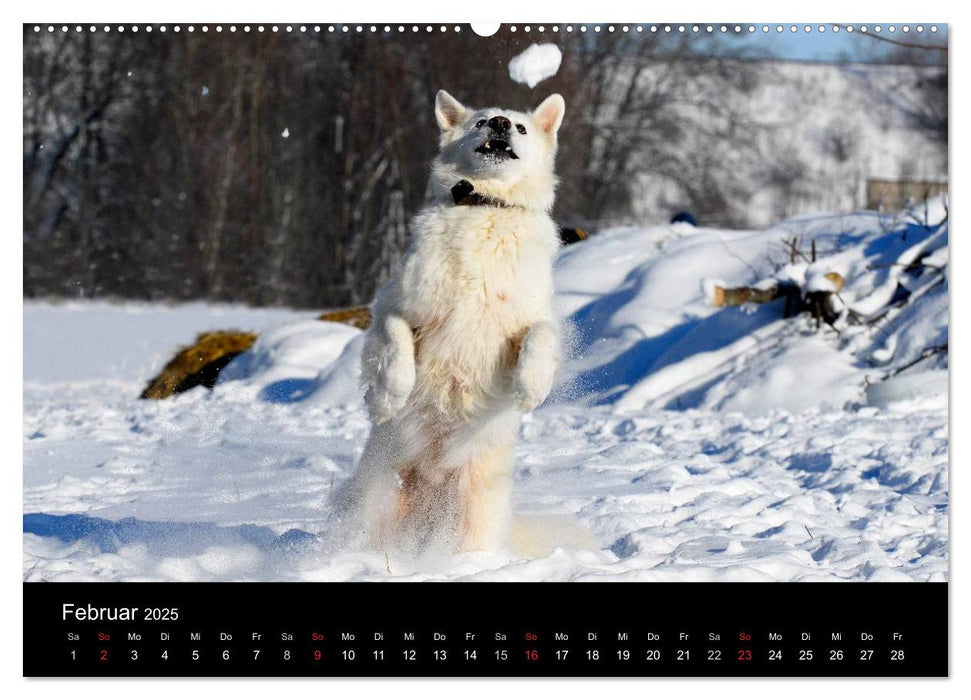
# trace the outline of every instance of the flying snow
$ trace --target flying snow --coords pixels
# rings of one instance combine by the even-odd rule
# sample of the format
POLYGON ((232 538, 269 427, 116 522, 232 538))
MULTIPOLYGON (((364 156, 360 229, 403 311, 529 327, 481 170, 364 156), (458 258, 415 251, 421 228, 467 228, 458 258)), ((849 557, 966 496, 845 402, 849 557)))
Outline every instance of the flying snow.
POLYGON ((289 138, 290 134, 289 129, 285 128, 281 134, 282 138, 287 139, 285 138, 289 138))
POLYGON ((535 87, 539 82, 555 75, 560 67, 562 55, 558 47, 553 44, 534 44, 512 59, 509 64, 509 77, 516 82, 527 85, 531 88, 535 87))

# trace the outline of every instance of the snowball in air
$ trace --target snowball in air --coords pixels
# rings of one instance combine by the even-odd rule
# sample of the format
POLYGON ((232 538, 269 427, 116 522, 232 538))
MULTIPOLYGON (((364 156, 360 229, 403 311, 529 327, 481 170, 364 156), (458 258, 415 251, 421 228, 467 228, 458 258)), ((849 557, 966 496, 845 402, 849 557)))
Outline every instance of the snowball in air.
POLYGON ((534 44, 512 59, 509 64, 509 74, 511 79, 519 83, 525 84, 532 88, 536 86, 539 82, 556 74, 561 64, 562 55, 558 47, 553 44, 534 44))
POLYGON ((282 138, 288 138, 290 134, 289 129, 285 128, 281 134, 282 138))

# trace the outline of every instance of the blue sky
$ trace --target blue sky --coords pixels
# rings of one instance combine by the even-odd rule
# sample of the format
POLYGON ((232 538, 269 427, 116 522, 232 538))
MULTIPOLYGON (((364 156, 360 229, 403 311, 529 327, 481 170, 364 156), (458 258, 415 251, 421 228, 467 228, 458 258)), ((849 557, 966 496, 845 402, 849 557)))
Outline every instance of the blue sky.
MULTIPOLYGON (((790 31, 791 24, 784 25, 784 31, 780 33, 776 31, 777 24, 769 24, 770 32, 762 33, 763 24, 756 24, 756 32, 747 33, 749 24, 744 24, 742 37, 725 37, 725 41, 736 47, 744 46, 746 50, 763 51, 773 57, 793 60, 830 61, 847 59, 855 61, 877 60, 896 48, 893 44, 862 35, 859 25, 855 25, 852 33, 845 30, 833 33, 831 25, 824 25, 827 31, 819 33, 817 24, 811 25, 814 29, 809 33, 805 32, 805 24, 796 25, 799 29, 794 33, 790 31)), ((916 25, 910 25, 911 29, 906 33, 901 31, 902 24, 892 24, 896 29, 894 33, 887 32, 892 23, 880 24, 881 30, 879 36, 910 43, 926 42, 931 41, 939 46, 947 42, 947 24, 923 24, 924 30, 921 34, 915 31, 916 25), (930 32, 931 26, 937 26, 937 32, 930 32)), ((871 35, 877 23, 866 25, 871 35)))
MULTIPOLYGON (((734 56, 822 62, 882 62, 895 53, 894 62, 938 64, 947 57, 947 53, 911 48, 908 52, 901 44, 947 46, 948 27, 946 23, 905 24, 897 23, 878 23, 843 25, 836 32, 832 24, 787 24, 769 23, 684 24, 642 23, 628 25, 631 34, 653 39, 659 48, 667 46, 672 51, 687 51, 696 55, 719 57, 734 56), (908 26, 909 31, 903 32, 903 26, 908 26), (740 32, 734 32, 736 26, 740 27, 740 32), (711 25, 713 32, 706 31, 711 25)), ((586 36, 592 48, 600 34, 595 28, 604 29, 611 25, 588 24, 586 36)), ((562 25, 576 31, 585 25, 562 25)), ((506 35, 499 34, 498 42, 502 45, 506 35)))

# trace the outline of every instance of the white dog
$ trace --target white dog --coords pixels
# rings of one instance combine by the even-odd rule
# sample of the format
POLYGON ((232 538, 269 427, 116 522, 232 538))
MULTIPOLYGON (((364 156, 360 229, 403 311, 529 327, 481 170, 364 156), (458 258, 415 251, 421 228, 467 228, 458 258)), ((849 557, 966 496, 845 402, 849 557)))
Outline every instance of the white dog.
POLYGON ((341 492, 345 516, 378 547, 409 545, 421 550, 433 544, 455 551, 492 550, 510 543, 513 451, 522 412, 536 408, 549 394, 559 362, 559 332, 553 309, 552 263, 559 246, 557 229, 550 216, 556 182, 553 167, 565 101, 553 94, 529 114, 496 108, 469 109, 443 90, 436 97, 435 115, 441 131, 440 152, 433 165, 434 202, 421 211, 413 223, 413 242, 395 275, 378 293, 362 357, 362 379, 373 427, 357 470, 341 492))

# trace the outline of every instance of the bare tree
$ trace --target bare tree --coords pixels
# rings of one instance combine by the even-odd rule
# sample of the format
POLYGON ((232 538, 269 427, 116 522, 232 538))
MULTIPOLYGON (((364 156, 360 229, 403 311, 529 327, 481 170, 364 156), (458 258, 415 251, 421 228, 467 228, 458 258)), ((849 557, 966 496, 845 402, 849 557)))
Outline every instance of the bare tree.
MULTIPOLYGON (((429 166, 438 142, 432 104, 436 90, 443 87, 469 104, 531 109, 552 91, 563 94, 568 104, 557 168, 561 183, 554 215, 566 225, 598 227, 641 220, 686 207, 709 225, 747 225, 755 186, 785 190, 779 196, 798 207, 806 181, 818 176, 797 156, 777 147, 788 127, 763 123, 748 105, 749 96, 776 78, 766 64, 726 55, 726 46, 688 35, 560 32, 543 36, 561 47, 564 59, 558 74, 532 89, 508 79, 507 61, 538 39, 521 32, 486 39, 470 33, 390 33, 379 38, 354 32, 232 35, 228 33, 37 33, 24 28, 24 295, 87 296, 177 300, 198 298, 301 307, 335 307, 369 302, 376 287, 389 276, 408 243, 408 222, 427 199, 429 166)), ((915 126, 946 134, 946 71, 943 83, 932 78, 925 87, 939 97, 896 106, 912 112, 915 126)), ((834 123, 820 147, 852 157, 853 134, 834 123)))

